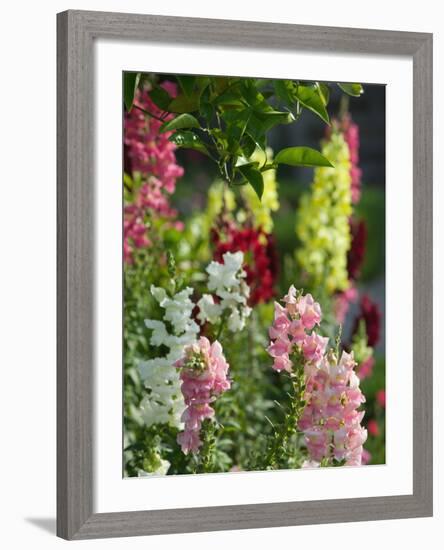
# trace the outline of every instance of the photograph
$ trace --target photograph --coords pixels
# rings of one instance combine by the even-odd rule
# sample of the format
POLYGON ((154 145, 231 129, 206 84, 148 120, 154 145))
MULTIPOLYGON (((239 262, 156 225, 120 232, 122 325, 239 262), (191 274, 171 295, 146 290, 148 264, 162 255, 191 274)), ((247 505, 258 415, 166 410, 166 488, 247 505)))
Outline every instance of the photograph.
POLYGON ((123 406, 123 478, 187 474, 206 474, 335 467, 359 467, 385 464, 385 347, 385 269, 386 85, 375 83, 353 83, 224 76, 122 72, 122 146, 123 406))

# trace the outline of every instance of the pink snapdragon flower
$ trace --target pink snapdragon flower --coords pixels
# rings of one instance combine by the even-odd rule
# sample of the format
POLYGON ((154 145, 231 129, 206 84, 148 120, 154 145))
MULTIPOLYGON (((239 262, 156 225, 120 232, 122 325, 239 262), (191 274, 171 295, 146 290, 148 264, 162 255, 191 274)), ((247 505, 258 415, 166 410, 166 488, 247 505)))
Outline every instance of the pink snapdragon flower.
POLYGON ((213 417, 215 413, 210 404, 221 394, 229 389, 231 385, 228 375, 229 366, 223 354, 222 346, 217 340, 211 344, 206 337, 201 337, 197 342, 185 347, 183 357, 174 364, 180 369, 181 389, 187 407, 180 420, 184 423, 184 431, 178 434, 177 440, 185 454, 198 451, 202 444, 200 433, 203 420, 213 417))
MULTIPOLYGON (((175 190, 177 179, 183 175, 183 168, 176 164, 175 150, 177 146, 168 140, 172 132, 159 133, 162 122, 140 110, 138 106, 156 116, 160 116, 162 112, 152 101, 147 90, 138 89, 136 94, 133 109, 125 113, 124 128, 125 162, 125 172, 129 174, 136 172, 141 172, 143 182, 140 187, 132 192, 132 202, 124 207, 124 259, 126 263, 132 263, 134 250, 148 247, 152 244, 147 234, 148 227, 145 223, 145 218, 160 217, 169 221, 171 225, 180 230, 180 226, 173 222, 178 213, 170 206, 169 197, 175 190)), ((176 94, 176 84, 169 82, 164 82, 162 86, 173 98, 176 94)), ((165 121, 169 120, 170 116, 165 117, 165 121)))
POLYGON ((297 308, 303 325, 305 329, 309 330, 313 329, 315 325, 319 325, 322 317, 321 309, 319 303, 315 302, 311 294, 306 294, 308 295, 302 296, 298 301, 297 308))
MULTIPOLYGON (((177 166, 174 152, 177 146, 168 140, 172 132, 159 133, 159 129, 164 122, 153 117, 159 117, 164 113, 151 100, 148 89, 138 89, 135 96, 134 105, 130 112, 125 113, 124 126, 124 144, 127 149, 127 164, 126 168, 128 172, 138 172, 161 179, 163 187, 170 195, 175 189, 176 179, 182 175, 183 171, 181 167, 177 166), (151 117, 148 113, 155 116, 151 117)), ((166 81, 161 86, 174 98, 177 94, 177 88, 174 83, 166 81)), ((169 120, 172 115, 168 115, 163 121, 169 120)))
MULTIPOLYGON (((342 134, 347 144, 349 150, 350 166, 351 188, 351 198, 353 203, 355 204, 359 202, 361 194, 361 182, 362 172, 359 166, 359 150, 360 146, 359 127, 352 119, 350 113, 345 113, 340 120, 332 121, 342 134)), ((331 135, 332 131, 331 127, 328 127, 326 131, 327 138, 331 135)))
POLYGON ((339 360, 333 350, 327 351, 328 338, 321 336, 312 329, 321 323, 322 313, 320 306, 310 294, 302 295, 292 285, 282 301, 286 305, 275 303, 274 321, 269 330, 271 342, 266 350, 273 359, 273 369, 279 372, 284 371, 297 375, 297 371, 293 372, 292 354, 296 354, 298 362, 302 362, 304 382, 304 407, 301 415, 297 422, 298 428, 303 432, 309 456, 306 465, 320 464, 324 459, 342 461, 347 465, 358 465, 362 464, 363 445, 367 437, 367 431, 360 425, 365 413, 358 408, 365 402, 365 398, 359 387, 359 379, 355 372, 356 364, 353 353, 343 352, 339 360))
POLYGON ((124 227, 124 234, 125 236, 123 245, 124 261, 127 263, 132 263, 133 259, 133 252, 134 248, 143 248, 151 246, 151 242, 147 235, 146 227, 138 211, 130 210, 128 206, 128 212, 125 212, 124 227))
POLYGON ((298 423, 299 427, 304 433, 306 445, 311 459, 319 462, 326 458, 334 458, 339 461, 344 460, 346 465, 361 465, 362 459, 363 445, 367 437, 367 431, 360 425, 365 412, 357 411, 361 404, 365 402, 365 398, 359 387, 359 380, 354 371, 356 365, 352 355, 344 351, 339 362, 332 352, 327 353, 322 360, 317 371, 311 371, 311 375, 308 379, 306 385, 305 400, 307 404, 298 423))
POLYGON ((302 344, 302 351, 304 355, 305 360, 309 362, 318 364, 321 360, 325 352, 326 347, 328 343, 328 337, 322 337, 315 333, 310 334, 312 335, 307 335, 302 344))
POLYGON ((273 366, 274 370, 291 372, 293 364, 289 356, 295 352, 302 352, 307 362, 316 364, 322 359, 329 338, 324 338, 314 333, 308 334, 307 331, 313 329, 315 325, 320 323, 322 316, 321 307, 310 294, 299 296, 293 284, 282 299, 284 306, 275 301, 274 321, 269 331, 271 342, 267 349, 268 353, 274 360, 273 366))
POLYGON ((343 135, 349 149, 351 168, 350 167, 351 185, 351 190, 352 202, 356 204, 359 202, 361 194, 361 183, 362 171, 359 167, 359 151, 360 145, 359 128, 357 124, 352 120, 351 115, 347 112, 342 119, 340 125, 343 135))

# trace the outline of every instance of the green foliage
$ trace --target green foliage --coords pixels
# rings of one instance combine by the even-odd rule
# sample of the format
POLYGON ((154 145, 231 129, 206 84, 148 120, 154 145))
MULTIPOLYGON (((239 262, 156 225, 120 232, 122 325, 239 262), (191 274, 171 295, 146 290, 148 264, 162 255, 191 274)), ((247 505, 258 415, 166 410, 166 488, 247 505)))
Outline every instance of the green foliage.
MULTIPOLYGON (((165 120, 161 130, 173 132, 170 138, 178 147, 196 150, 211 158, 216 164, 221 178, 230 186, 250 184, 260 198, 263 192, 263 180, 261 172, 275 167, 281 163, 296 166, 331 166, 328 160, 316 150, 301 146, 287 148, 277 153, 274 164, 259 167, 247 164, 256 148, 266 151, 267 145, 267 134, 276 126, 296 123, 304 110, 312 112, 328 125, 330 120, 327 109, 330 95, 329 85, 325 83, 288 80, 176 75, 179 92, 173 99, 159 84, 151 83, 150 98, 163 112, 161 119, 165 120), (165 121, 171 113, 175 116, 171 120, 165 121)), ((346 94, 358 95, 363 92, 360 84, 339 84, 346 94)), ((130 90, 137 86, 132 73, 125 73, 128 84, 128 105, 132 103, 130 90)))

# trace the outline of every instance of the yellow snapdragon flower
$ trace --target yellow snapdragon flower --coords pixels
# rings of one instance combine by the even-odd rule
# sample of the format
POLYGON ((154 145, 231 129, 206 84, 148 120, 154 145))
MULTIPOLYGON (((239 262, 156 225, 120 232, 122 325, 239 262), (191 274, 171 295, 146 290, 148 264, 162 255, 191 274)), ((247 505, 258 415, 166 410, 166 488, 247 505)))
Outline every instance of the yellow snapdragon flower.
POLYGON ((324 167, 317 167, 314 172, 314 180, 310 190, 302 196, 298 210, 296 229, 297 234, 302 244, 301 248, 297 252, 297 259, 302 269, 308 274, 313 285, 323 287, 329 294, 348 288, 347 253, 351 244, 351 237, 349 225, 349 218, 352 212, 351 195, 351 183, 349 149, 341 133, 333 131, 330 139, 323 144, 322 152, 333 164, 334 168, 324 167))

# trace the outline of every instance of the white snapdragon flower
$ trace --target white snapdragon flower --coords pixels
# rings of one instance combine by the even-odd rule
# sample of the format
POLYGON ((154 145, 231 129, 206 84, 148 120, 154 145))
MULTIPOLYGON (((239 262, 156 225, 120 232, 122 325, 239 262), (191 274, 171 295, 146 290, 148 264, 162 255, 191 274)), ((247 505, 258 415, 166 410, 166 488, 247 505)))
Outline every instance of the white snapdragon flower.
POLYGON ((151 333, 150 343, 155 346, 159 346, 165 344, 168 337, 168 335, 165 324, 162 322, 157 320, 145 319, 145 326, 150 329, 152 329, 152 335, 151 333))
POLYGON ((244 259, 243 252, 239 251, 235 253, 226 252, 223 256, 223 263, 212 261, 208 266, 206 270, 209 276, 208 285, 209 290, 213 290, 217 293, 221 290, 239 286, 239 276, 245 276, 242 269, 243 257, 244 259))
POLYGON ((171 298, 167 296, 164 289, 151 285, 151 293, 159 303, 160 306, 165 309, 164 320, 171 322, 176 335, 189 331, 189 326, 196 323, 190 318, 194 307, 194 304, 190 298, 193 292, 193 288, 187 287, 175 295, 171 298))
POLYGON ((168 350, 167 355, 139 362, 138 366, 141 377, 149 393, 143 399, 140 406, 141 416, 145 423, 149 426, 156 423, 167 423, 173 426, 181 426, 180 419, 185 407, 181 391, 179 374, 173 363, 182 357, 184 346, 194 343, 199 332, 199 326, 191 317, 194 305, 190 297, 193 291, 189 286, 170 298, 164 289, 151 285, 151 292, 153 296, 164 310, 163 320, 145 319, 145 326, 153 331, 149 342, 154 346, 165 346, 168 350), (172 328, 170 333, 166 322, 170 323, 172 328))
POLYGON ((199 312, 197 316, 199 320, 203 322, 207 321, 213 324, 217 323, 220 319, 222 312, 222 308, 220 304, 216 304, 212 295, 204 294, 197 304, 199 308, 199 312))
POLYGON ((236 332, 244 328, 246 320, 251 313, 251 309, 247 306, 247 302, 250 292, 249 287, 245 281, 246 273, 242 268, 244 257, 243 252, 239 251, 235 253, 228 252, 223 255, 223 263, 213 261, 208 266, 206 270, 209 276, 208 283, 208 288, 213 291, 220 301, 216 304, 213 296, 208 294, 204 294, 197 304, 200 310, 198 317, 202 322, 207 322, 214 324, 220 321, 222 315, 227 316, 227 326, 230 331, 236 332))

